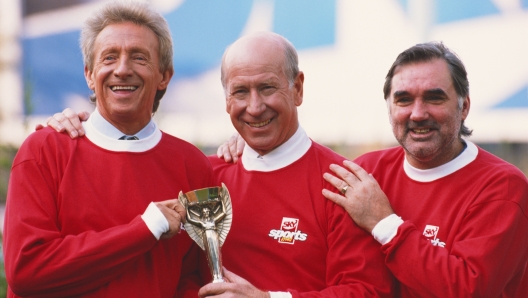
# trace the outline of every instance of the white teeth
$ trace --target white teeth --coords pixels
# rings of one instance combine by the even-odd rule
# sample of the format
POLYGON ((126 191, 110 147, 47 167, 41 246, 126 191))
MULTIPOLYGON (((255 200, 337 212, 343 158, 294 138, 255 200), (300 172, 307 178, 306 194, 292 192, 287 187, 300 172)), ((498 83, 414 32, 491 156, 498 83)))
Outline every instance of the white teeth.
POLYGON ((430 129, 416 129, 412 131, 416 132, 414 133, 420 133, 418 134, 425 133, 426 133, 430 131, 430 129))
POLYGON ((137 87, 135 86, 112 86, 111 89, 113 91, 124 90, 128 90, 133 91, 137 89, 137 87))
POLYGON ((256 128, 264 126, 270 123, 271 121, 271 119, 269 119, 269 120, 261 122, 255 123, 247 123, 252 127, 256 127, 256 128))

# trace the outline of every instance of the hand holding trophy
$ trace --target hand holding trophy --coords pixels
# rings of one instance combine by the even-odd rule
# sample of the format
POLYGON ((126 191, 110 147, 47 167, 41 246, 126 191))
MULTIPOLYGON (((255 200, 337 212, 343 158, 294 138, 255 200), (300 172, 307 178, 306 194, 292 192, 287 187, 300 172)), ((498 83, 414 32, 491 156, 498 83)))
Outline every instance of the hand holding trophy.
POLYGON ((184 194, 181 191, 178 198, 186 210, 186 219, 185 228, 189 236, 205 251, 213 279, 213 283, 225 282, 222 273, 222 265, 220 248, 223 244, 231 227, 232 217, 232 212, 230 196, 226 187, 222 182, 222 187, 212 187, 191 191, 184 194))

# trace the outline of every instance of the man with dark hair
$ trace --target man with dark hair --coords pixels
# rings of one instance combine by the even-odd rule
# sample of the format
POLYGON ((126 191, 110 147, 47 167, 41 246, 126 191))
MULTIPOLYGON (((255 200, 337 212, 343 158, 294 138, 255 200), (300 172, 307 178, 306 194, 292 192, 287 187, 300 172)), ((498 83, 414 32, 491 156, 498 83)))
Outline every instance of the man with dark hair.
POLYGON ((38 297, 181 297, 177 290, 191 290, 195 297, 200 285, 197 273, 198 248, 180 227, 186 213, 176 198, 178 193, 211 186, 213 182, 212 168, 206 157, 194 146, 160 131, 151 118, 173 75, 172 56, 172 43, 168 25, 162 16, 143 3, 115 2, 107 5, 88 19, 81 33, 81 46, 84 58, 86 82, 94 94, 97 109, 83 125, 86 137, 73 140, 48 128, 32 133, 23 144, 13 162, 7 200, 4 231, 4 247, 6 278, 9 286, 8 297, 27 296, 38 297))
POLYGON ((353 162, 345 161, 343 167, 334 164, 330 168, 336 176, 326 173, 324 178, 342 192, 340 196, 326 188, 322 193, 329 199, 344 207, 355 222, 381 243, 386 265, 400 282, 402 297, 528 297, 528 276, 527 272, 528 250, 528 182, 523 173, 513 166, 483 150, 461 136, 468 136, 472 133, 464 124, 470 108, 469 87, 465 68, 461 60, 441 43, 426 43, 414 46, 401 53, 388 72, 384 88, 384 93, 394 134, 401 146, 365 154, 353 162))

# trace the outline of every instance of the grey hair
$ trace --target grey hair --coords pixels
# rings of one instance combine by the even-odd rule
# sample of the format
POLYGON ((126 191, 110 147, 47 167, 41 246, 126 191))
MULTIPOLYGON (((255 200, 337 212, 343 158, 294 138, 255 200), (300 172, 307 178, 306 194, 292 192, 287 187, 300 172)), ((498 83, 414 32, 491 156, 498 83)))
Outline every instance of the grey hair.
MULTIPOLYGON (((461 109, 465 98, 469 96, 469 83, 465 66, 458 56, 441 42, 429 42, 415 45, 399 54, 386 75, 383 91, 385 100, 390 96, 391 90, 392 79, 398 67, 419 62, 425 62, 437 59, 442 59, 447 63, 451 78, 456 92, 458 96, 458 103, 459 109, 461 109)), ((466 127, 463 120, 460 129, 460 134, 467 137, 472 134, 472 130, 466 127)))
MULTIPOLYGON (((293 44, 289 40, 282 36, 278 34, 271 32, 260 33, 265 34, 271 37, 276 39, 282 46, 284 50, 284 58, 283 71, 287 78, 289 84, 289 88, 292 88, 299 73, 298 60, 298 55, 296 50, 293 44)), ((228 53, 230 49, 233 44, 229 45, 224 52, 221 63, 221 79, 222 85, 225 91, 227 86, 226 67, 225 61, 228 53)))
MULTIPOLYGON (((157 12, 151 9, 148 4, 143 2, 123 1, 116 1, 106 5, 87 19, 81 32, 80 45, 83 55, 84 65, 91 71, 93 71, 94 61, 94 47, 95 41, 100 32, 108 25, 130 22, 148 28, 157 36, 159 44, 159 68, 162 73, 169 70, 173 73, 173 52, 172 39, 167 21, 157 12)), ((154 102, 153 113, 158 109, 159 102, 165 93, 166 89, 157 91, 154 102)), ((90 101, 95 102, 95 94, 91 94, 90 101)))

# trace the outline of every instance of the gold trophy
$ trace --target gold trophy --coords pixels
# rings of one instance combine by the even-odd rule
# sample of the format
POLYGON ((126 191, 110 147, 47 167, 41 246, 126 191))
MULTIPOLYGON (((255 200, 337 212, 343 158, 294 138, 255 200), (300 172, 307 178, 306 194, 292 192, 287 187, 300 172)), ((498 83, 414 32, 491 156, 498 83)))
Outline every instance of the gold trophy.
POLYGON ((187 221, 184 225, 189 236, 205 251, 213 279, 212 283, 218 283, 225 282, 222 273, 222 265, 220 248, 223 244, 231 227, 232 219, 232 210, 230 196, 226 187, 222 182, 222 187, 213 187, 195 190, 185 193, 179 192, 179 200, 185 208, 187 221))

